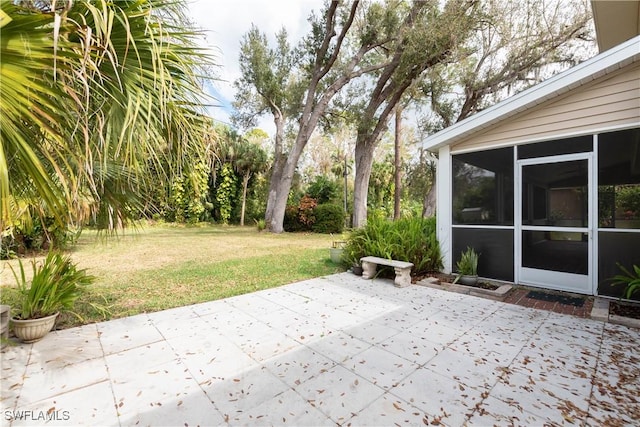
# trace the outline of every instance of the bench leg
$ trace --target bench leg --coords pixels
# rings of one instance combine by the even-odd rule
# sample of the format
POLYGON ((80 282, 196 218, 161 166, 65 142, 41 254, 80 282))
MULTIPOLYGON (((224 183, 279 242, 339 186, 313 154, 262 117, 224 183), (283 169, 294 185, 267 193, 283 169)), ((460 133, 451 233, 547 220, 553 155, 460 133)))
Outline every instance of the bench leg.
POLYGON ((362 263, 363 273, 362 275, 363 279, 371 279, 375 276, 377 267, 377 264, 364 261, 362 263))
POLYGON ((411 285, 411 278, 410 274, 411 268, 401 268, 395 267, 395 272, 396 276, 395 277, 394 283, 396 287, 405 287, 411 285))

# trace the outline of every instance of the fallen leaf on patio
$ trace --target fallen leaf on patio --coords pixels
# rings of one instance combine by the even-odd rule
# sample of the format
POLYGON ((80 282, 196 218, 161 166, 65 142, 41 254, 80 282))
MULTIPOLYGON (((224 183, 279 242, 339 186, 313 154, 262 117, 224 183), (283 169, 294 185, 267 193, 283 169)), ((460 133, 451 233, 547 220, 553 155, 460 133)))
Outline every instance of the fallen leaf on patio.
POLYGON ((399 405, 395 402, 393 402, 393 405, 395 409, 399 410, 404 412, 405 410, 399 405))
POLYGON ((235 382, 239 382, 242 380, 235 378, 232 380, 235 382))
POLYGON ((179 402, 178 400, 177 406, 181 406, 183 403, 183 402, 181 399, 179 402))

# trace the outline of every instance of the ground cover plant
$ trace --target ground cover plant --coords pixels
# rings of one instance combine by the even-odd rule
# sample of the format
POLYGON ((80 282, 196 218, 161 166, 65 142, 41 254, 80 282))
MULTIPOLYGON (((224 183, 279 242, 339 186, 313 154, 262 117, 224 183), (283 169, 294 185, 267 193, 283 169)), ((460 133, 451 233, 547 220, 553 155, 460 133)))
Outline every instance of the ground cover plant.
MULTIPOLYGON (((280 234, 260 233, 253 227, 214 226, 210 225, 186 226, 163 225, 143 228, 120 237, 104 239, 91 231, 85 231, 70 254, 74 262, 96 277, 95 282, 85 290, 76 303, 74 310, 83 320, 70 316, 61 316, 57 326, 64 328, 76 325, 214 300, 255 291, 337 272, 344 270, 330 262, 328 249, 332 239, 330 235, 294 233, 280 234)), ((9 265, 18 266, 18 259, 0 263, 0 299, 3 304, 16 305, 18 293, 9 265)))
POLYGON ((355 230, 349 235, 345 249, 344 261, 349 266, 358 264, 360 259, 365 256, 376 256, 384 258, 410 262, 414 264, 411 274, 416 277, 430 272, 439 271, 442 267, 442 257, 439 244, 436 235, 436 224, 435 217, 427 218, 413 217, 405 218, 395 221, 388 220, 372 216, 364 227, 355 230))

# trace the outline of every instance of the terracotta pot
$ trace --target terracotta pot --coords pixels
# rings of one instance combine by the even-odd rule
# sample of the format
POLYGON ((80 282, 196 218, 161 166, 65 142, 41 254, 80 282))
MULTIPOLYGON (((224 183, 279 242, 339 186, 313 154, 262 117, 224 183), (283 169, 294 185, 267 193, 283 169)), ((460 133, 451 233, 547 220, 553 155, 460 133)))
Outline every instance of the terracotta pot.
POLYGON ((35 319, 28 319, 24 320, 12 318, 13 329, 16 336, 25 343, 32 343, 41 339, 50 332, 55 324, 56 319, 59 313, 54 314, 46 317, 35 319))

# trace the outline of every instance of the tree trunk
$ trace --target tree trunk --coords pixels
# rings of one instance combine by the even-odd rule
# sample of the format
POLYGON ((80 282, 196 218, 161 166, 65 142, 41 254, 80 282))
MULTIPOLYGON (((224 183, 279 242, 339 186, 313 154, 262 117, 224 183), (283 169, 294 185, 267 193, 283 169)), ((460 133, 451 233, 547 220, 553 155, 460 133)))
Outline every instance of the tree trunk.
POLYGON ((375 148, 375 144, 356 144, 355 153, 355 165, 354 200, 353 223, 353 228, 358 228, 364 226, 367 218, 367 204, 369 183, 373 161, 373 155, 375 148))
POLYGON ((243 176, 243 187, 242 200, 241 209, 240 226, 244 226, 245 222, 246 200, 248 184, 251 174, 252 173, 248 172, 243 176))
POLYGON ((425 195, 423 202, 423 207, 422 216, 426 218, 427 217, 433 216, 436 214, 437 192, 437 177, 435 168, 432 167, 432 182, 431 186, 429 190, 425 195))
POLYGON ((401 137, 402 115, 402 107, 398 105, 395 112, 395 136, 394 153, 395 157, 394 168, 394 182, 395 186, 394 197, 394 220, 400 219, 401 213, 401 160, 401 137))
POLYGON ((311 132, 307 129, 314 129, 320 114, 314 114, 310 120, 313 125, 301 129, 292 148, 285 161, 283 157, 283 168, 276 182, 272 176, 271 187, 275 189, 275 197, 270 225, 270 231, 274 233, 282 233, 284 230, 283 226, 285 210, 295 171, 302 153, 310 137, 311 132))
POLYGON ((277 185, 280 181, 280 177, 282 176, 285 160, 282 151, 284 136, 284 118, 280 115, 274 113, 274 122, 276 127, 276 131, 274 153, 274 162, 272 168, 265 214, 265 222, 267 230, 271 230, 273 227, 273 213, 277 198, 277 185))

